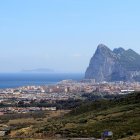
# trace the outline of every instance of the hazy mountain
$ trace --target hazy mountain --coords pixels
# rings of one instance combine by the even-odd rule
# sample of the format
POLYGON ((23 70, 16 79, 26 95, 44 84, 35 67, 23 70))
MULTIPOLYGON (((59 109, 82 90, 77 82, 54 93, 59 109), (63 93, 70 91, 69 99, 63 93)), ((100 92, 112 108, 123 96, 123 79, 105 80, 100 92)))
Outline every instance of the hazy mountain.
POLYGON ((92 58, 91 57, 90 63, 86 71, 85 76, 86 79, 94 79, 99 82, 102 81, 140 81, 140 55, 134 51, 130 49, 128 50, 126 50, 122 48, 115 48, 113 51, 103 44, 99 44, 95 53, 92 58))
POLYGON ((26 70, 22 70, 22 72, 29 73, 53 73, 54 71, 55 70, 44 68, 41 68, 39 69, 26 70))

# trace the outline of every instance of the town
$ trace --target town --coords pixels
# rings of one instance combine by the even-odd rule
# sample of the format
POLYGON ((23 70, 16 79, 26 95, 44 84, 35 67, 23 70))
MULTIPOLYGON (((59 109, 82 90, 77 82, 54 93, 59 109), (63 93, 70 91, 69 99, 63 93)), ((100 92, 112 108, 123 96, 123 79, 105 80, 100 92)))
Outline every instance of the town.
POLYGON ((0 109, 0 115, 12 113, 25 113, 42 110, 52 110, 52 111, 57 109, 56 106, 46 106, 44 107, 40 105, 41 106, 34 106, 30 104, 34 103, 34 104, 46 102, 50 104, 55 102, 58 101, 67 101, 68 99, 79 100, 77 99, 84 100, 84 98, 83 93, 84 95, 88 95, 93 93, 97 95, 100 93, 100 94, 113 95, 117 95, 130 93, 136 91, 140 91, 140 83, 138 82, 121 82, 123 81, 115 82, 104 82, 98 83, 93 79, 83 79, 85 80, 78 81, 68 80, 64 80, 59 82, 54 85, 34 86, 25 86, 16 88, 0 89, 0 104, 1 108, 0 109))

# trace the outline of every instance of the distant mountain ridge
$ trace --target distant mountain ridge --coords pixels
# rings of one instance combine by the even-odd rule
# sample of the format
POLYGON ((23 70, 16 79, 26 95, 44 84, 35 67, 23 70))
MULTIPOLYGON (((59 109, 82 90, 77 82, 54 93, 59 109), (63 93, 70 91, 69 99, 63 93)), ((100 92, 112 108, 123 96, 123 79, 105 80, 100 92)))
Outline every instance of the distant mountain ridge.
POLYGON ((102 44, 99 44, 96 51, 92 58, 91 57, 90 63, 85 73, 85 78, 88 79, 94 79, 98 82, 105 81, 140 81, 140 55, 131 49, 126 50, 122 48, 115 48, 113 51, 109 49, 106 45, 102 44))
POLYGON ((38 68, 38 69, 24 70, 22 70, 22 72, 27 73, 53 73, 54 71, 55 70, 44 68, 38 68))

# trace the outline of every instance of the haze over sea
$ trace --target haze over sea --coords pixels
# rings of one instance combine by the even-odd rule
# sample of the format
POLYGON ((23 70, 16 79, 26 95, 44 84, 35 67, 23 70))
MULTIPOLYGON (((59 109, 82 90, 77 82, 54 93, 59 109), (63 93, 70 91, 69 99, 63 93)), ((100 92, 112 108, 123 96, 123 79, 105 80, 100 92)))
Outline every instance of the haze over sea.
POLYGON ((14 88, 24 86, 41 85, 48 85, 55 84, 60 81, 63 80, 69 79, 76 80, 80 80, 85 76, 82 74, 78 74, 72 73, 74 74, 64 73, 66 74, 60 73, 59 74, 53 73, 49 74, 43 73, 0 73, 0 89, 9 88, 14 88))

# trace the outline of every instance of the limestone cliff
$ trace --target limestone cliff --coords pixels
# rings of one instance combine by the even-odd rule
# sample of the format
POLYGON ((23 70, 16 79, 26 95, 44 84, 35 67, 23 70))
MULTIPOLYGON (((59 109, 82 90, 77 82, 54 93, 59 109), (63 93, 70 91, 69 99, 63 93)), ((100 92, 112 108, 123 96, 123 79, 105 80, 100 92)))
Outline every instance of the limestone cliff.
POLYGON ((125 50, 122 48, 118 48, 113 50, 113 51, 103 44, 99 44, 95 53, 92 58, 91 57, 90 63, 86 71, 85 76, 86 79, 94 79, 98 82, 105 81, 139 81, 140 79, 140 55, 130 49, 129 50, 125 50))

